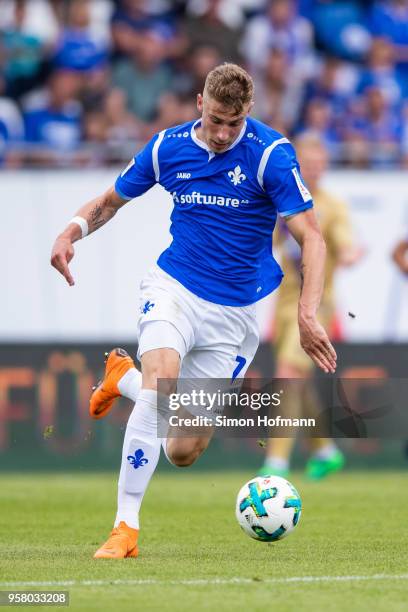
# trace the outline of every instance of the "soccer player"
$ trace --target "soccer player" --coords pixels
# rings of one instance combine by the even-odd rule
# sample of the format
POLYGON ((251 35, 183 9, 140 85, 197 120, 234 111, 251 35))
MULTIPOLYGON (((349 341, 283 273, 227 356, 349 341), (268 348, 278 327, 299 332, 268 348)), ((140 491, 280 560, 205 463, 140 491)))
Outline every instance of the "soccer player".
MULTIPOLYGON (((201 119, 161 131, 135 156, 117 179, 115 185, 80 209, 54 244, 51 263, 65 278, 69 285, 75 284, 68 266, 74 254, 73 243, 108 222, 123 205, 159 183, 171 194, 174 202, 170 229, 173 240, 141 283, 141 313, 138 323, 141 375, 135 368, 132 359, 122 350, 112 350, 107 361, 105 377, 91 399, 91 414, 97 418, 104 416, 119 395, 136 398, 136 403, 127 423, 118 488, 118 507, 114 528, 109 539, 95 554, 96 558, 136 557, 141 502, 159 457, 161 444, 169 461, 178 466, 190 466, 207 447, 212 434, 210 427, 206 436, 172 437, 162 440, 157 436, 157 413, 163 396, 157 392, 157 379, 243 377, 258 347, 258 334, 255 316, 255 303, 280 285, 283 274, 272 255, 272 234, 278 214, 284 217, 290 232, 302 247, 302 288, 299 303, 299 326, 302 347, 324 371, 334 373, 336 366, 336 354, 324 329, 316 319, 324 277, 325 245, 312 208, 312 199, 302 180, 293 148, 288 140, 272 129, 248 116, 253 103, 253 81, 244 69, 234 64, 222 64, 208 74, 203 92, 196 97, 201 119)), ((174 391, 175 385, 169 383, 168 394, 174 391)))
MULTIPOLYGON (((301 261, 301 253, 298 245, 288 231, 290 226, 282 224, 278 229, 277 241, 281 248, 282 258, 281 263, 285 273, 285 279, 278 292, 275 316, 276 329, 275 348, 277 366, 276 371, 276 378, 296 379, 287 388, 285 398, 286 404, 290 403, 291 416, 316 417, 319 412, 319 398, 311 381, 314 363, 302 349, 297 320, 299 281, 301 261)), ((313 197, 314 207, 327 248, 327 253, 323 293, 317 319, 328 330, 334 318, 334 296, 333 287, 335 270, 339 266, 349 266, 357 262, 362 253, 361 249, 353 244, 352 230, 347 207, 343 202, 321 187, 321 180, 328 164, 328 153, 321 139, 312 133, 306 133, 296 141, 296 148, 304 180, 313 197)), ((344 456, 332 440, 325 438, 310 438, 310 444, 312 455, 306 466, 306 473, 309 479, 317 480, 342 468, 344 463, 344 456)), ((293 436, 280 438, 269 437, 265 461, 259 475, 275 474, 284 477, 288 475, 291 454, 295 440, 293 436)))

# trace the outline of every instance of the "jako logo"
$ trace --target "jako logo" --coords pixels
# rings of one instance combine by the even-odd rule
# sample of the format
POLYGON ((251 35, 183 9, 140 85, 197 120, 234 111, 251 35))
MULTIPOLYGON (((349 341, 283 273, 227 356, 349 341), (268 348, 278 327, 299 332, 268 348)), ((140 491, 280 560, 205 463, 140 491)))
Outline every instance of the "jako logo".
POLYGON ((144 451, 141 449, 139 449, 135 451, 134 456, 132 455, 127 456, 127 459, 134 468, 134 469, 138 469, 138 468, 143 466, 148 463, 148 459, 144 457, 144 451))
POLYGON ((240 184, 242 181, 246 180, 246 175, 241 172, 241 169, 239 165, 235 167, 233 171, 229 171, 228 174, 232 182, 235 186, 240 184))
POLYGON ((141 310, 142 314, 147 314, 155 305, 156 304, 149 302, 151 301, 147 301, 144 305, 142 309, 141 310))
POLYGON ((183 172, 177 172, 176 178, 179 179, 190 179, 191 177, 191 173, 183 172))

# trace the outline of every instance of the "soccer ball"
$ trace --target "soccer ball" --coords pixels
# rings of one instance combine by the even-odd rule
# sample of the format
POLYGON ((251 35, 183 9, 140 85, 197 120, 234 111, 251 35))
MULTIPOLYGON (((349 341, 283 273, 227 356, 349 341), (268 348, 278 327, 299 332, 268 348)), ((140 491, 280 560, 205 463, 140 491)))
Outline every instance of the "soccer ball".
POLYGON ((265 477, 256 477, 245 484, 238 493, 236 505, 236 516, 239 524, 246 534, 259 541, 270 542, 284 538, 291 533, 299 522, 302 506, 300 497, 294 486, 284 478, 272 475, 265 477))

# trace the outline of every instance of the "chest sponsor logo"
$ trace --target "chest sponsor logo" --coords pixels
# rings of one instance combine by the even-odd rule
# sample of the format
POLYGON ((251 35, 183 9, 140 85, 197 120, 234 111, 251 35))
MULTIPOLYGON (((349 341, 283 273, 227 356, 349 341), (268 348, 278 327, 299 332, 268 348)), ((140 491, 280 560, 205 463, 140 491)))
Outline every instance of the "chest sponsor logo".
POLYGON ((190 194, 182 194, 178 195, 177 191, 173 191, 171 195, 172 195, 174 203, 183 205, 188 204, 213 205, 228 207, 238 208, 241 204, 248 203, 248 200, 239 200, 238 198, 234 198, 217 195, 208 194, 204 194, 195 191, 190 194))
POLYGON ((240 185, 247 177, 246 176, 241 170, 241 168, 238 164, 234 169, 228 172, 228 176, 233 184, 236 186, 240 185))

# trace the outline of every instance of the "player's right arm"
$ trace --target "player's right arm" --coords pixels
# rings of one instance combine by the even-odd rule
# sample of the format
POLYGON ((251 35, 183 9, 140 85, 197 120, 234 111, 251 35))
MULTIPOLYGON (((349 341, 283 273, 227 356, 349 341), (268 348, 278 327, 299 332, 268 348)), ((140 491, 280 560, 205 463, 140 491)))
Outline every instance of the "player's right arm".
MULTIPOLYGON (((87 223, 88 229, 87 234, 94 232, 110 220, 116 213, 128 200, 124 199, 118 195, 112 186, 106 192, 87 203, 78 210, 75 216, 81 218, 87 223)), ((69 269, 69 264, 74 255, 74 250, 73 243, 82 238, 82 230, 79 224, 71 221, 64 230, 57 238, 54 243, 51 255, 51 265, 59 271, 64 277, 70 286, 74 285, 74 280, 69 269)))
POLYGON ((51 260, 51 265, 57 269, 64 277, 70 286, 74 285, 74 280, 69 269, 69 264, 74 255, 73 243, 86 235, 95 231, 108 222, 125 203, 147 191, 158 181, 158 146, 163 138, 165 132, 155 135, 121 173, 113 186, 104 193, 86 204, 78 210, 74 218, 57 238, 52 249, 51 260), (84 232, 81 225, 85 227, 84 232))

